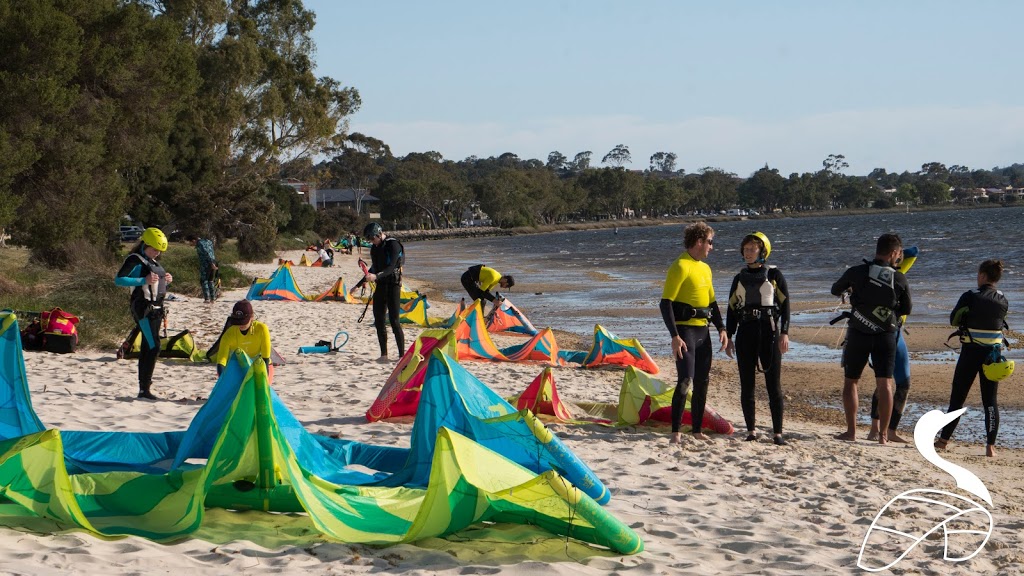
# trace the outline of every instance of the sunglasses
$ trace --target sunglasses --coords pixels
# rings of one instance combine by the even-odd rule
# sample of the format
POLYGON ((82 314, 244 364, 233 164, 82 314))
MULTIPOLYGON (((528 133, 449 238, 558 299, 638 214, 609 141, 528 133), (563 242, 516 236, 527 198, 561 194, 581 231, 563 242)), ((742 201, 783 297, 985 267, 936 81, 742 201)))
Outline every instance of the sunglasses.
POLYGON ((713 245, 713 238, 707 238, 703 240, 709 245, 713 245))

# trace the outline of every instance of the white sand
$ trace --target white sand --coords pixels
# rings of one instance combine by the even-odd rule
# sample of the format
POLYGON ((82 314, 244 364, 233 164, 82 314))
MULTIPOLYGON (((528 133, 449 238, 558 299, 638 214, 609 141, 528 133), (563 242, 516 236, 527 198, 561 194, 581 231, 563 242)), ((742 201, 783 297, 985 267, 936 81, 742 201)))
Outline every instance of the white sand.
MULTIPOLYGON (((912 487, 956 491, 952 478, 930 464, 911 446, 880 447, 863 439, 853 444, 832 440, 833 428, 790 418, 786 425, 789 447, 772 446, 766 399, 757 404, 761 441, 744 443, 742 432, 703 444, 687 438, 681 447, 669 445, 665 429, 554 425, 553 429, 597 474, 614 494, 608 509, 642 535, 647 551, 624 558, 525 526, 485 526, 448 537, 383 548, 325 541, 302 515, 209 511, 205 527, 232 527, 235 540, 219 542, 208 528, 169 546, 133 537, 106 540, 82 531, 56 532, 52 522, 34 519, 22 527, 0 526, 0 572, 21 574, 262 573, 348 574, 353 573, 451 574, 477 573, 584 574, 628 573, 645 574, 828 574, 855 570, 861 543, 874 516, 892 497, 912 487)), ((257 316, 271 327, 274 345, 289 363, 277 369, 275 390, 308 429, 377 444, 407 446, 410 424, 365 423, 364 414, 393 366, 376 363, 379 351, 370 311, 362 324, 356 323, 363 305, 254 301, 257 316), (340 329, 352 336, 343 352, 327 355, 296 356, 297 347, 332 337, 340 329)), ((146 431, 185 429, 216 381, 211 365, 160 361, 152 390, 166 401, 136 401, 136 361, 116 361, 113 351, 81 351, 73 355, 29 353, 25 359, 34 406, 45 425, 63 429, 146 431)), ((942 560, 941 541, 931 539, 896 566, 898 573, 1002 574, 1024 573, 1024 497, 1021 490, 1023 451, 1001 449, 997 459, 985 459, 980 446, 957 445, 946 457, 977 473, 993 495, 994 530, 990 541, 974 559, 958 564, 942 560)), ((210 307, 195 297, 171 304, 170 326, 191 329, 205 349, 215 339, 233 303, 246 292, 238 289, 210 307)), ((615 402, 623 371, 559 368, 554 375, 564 400, 615 402)), ((542 370, 542 365, 468 362, 464 366, 504 397, 521 391, 542 370)), ((718 354, 709 403, 743 430, 734 363, 718 354)), ((350 286, 358 277, 354 256, 338 255, 339 267, 328 269, 294 266, 295 278, 308 295, 324 291, 342 274, 350 286)), ((275 264, 248 266, 253 275, 269 276, 275 264)), ((434 303, 433 316, 449 316, 455 305, 434 303)), ((819 376, 837 382, 833 402, 840 398, 838 370, 819 376)), ((674 382, 674 369, 663 361, 661 379, 674 382)), ((924 512, 904 511, 903 520, 911 523, 924 512)), ((977 410, 962 425, 979 426, 977 410)), ((420 329, 406 327, 408 344, 420 329)), ((300 252, 282 255, 298 263, 300 252)), ((391 357, 398 359, 389 330, 391 357)))

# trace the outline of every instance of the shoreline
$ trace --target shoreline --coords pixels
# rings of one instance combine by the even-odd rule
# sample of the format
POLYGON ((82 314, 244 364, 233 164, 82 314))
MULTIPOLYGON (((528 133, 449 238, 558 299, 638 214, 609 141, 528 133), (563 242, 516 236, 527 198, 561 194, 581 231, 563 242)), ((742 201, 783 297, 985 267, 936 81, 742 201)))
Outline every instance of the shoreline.
MULTIPOLYGON (((711 223, 724 222, 808 218, 826 216, 840 216, 902 214, 908 212, 903 208, 876 209, 872 208, 856 209, 822 210, 765 214, 754 216, 731 216, 723 215, 701 216, 686 215, 663 217, 641 217, 629 219, 608 219, 506 228, 490 226, 466 227, 426 230, 393 230, 388 232, 403 241, 419 241, 482 237, 511 236, 569 231, 601 230, 618 228, 662 226, 676 224, 687 224, 700 221, 711 223)), ((981 210, 1018 207, 1018 204, 919 206, 912 209, 908 213, 943 211, 981 210)))

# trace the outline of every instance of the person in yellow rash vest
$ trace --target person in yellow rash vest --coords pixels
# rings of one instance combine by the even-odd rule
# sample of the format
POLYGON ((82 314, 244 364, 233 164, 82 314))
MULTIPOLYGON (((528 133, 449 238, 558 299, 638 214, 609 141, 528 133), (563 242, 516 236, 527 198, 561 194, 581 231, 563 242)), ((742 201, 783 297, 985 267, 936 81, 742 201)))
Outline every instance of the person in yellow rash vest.
POLYGON ((496 270, 481 264, 470 267, 461 277, 461 282, 472 300, 486 300, 490 302, 496 307, 504 300, 499 293, 492 294, 491 290, 497 288, 508 289, 514 286, 516 280, 510 275, 503 275, 496 270))
POLYGON ((273 383, 273 365, 271 361, 271 343, 269 329, 264 323, 254 320, 254 313, 251 303, 246 300, 237 301, 228 320, 231 325, 224 333, 220 341, 216 357, 217 371, 219 376, 227 364, 229 358, 234 351, 241 349, 254 361, 261 359, 266 363, 269 382, 273 383))
POLYGON ((668 269, 660 307, 663 319, 672 338, 671 347, 677 370, 677 382, 672 401, 672 443, 681 443, 680 431, 687 390, 693 385, 691 403, 692 433, 697 440, 708 440, 701 430, 706 401, 713 350, 708 327, 709 319, 717 329, 722 351, 726 348, 729 340, 715 296, 710 268, 704 261, 711 251, 714 239, 714 230, 703 221, 686 226, 684 233, 684 252, 668 269))

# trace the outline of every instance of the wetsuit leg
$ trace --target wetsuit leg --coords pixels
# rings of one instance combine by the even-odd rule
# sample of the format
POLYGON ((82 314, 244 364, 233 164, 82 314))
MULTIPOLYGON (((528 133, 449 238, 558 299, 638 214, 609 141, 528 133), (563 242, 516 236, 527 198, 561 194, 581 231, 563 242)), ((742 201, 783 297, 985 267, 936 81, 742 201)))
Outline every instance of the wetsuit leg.
POLYGON ((203 293, 204 300, 214 300, 214 290, 208 263, 200 262, 199 272, 201 288, 203 293))
POLYGON ((385 316, 387 312, 389 298, 386 297, 387 285, 378 283, 372 296, 372 306, 374 318, 374 325, 377 335, 382 358, 387 356, 387 335, 385 325, 385 316))
POLYGON ((870 335, 865 334, 854 329, 850 328, 847 330, 846 341, 843 349, 842 362, 845 378, 859 380, 869 357, 873 340, 870 335))
POLYGON ((756 367, 758 355, 758 342, 760 335, 757 322, 745 322, 738 325, 734 341, 740 384, 740 400, 747 430, 752 432, 755 428, 755 401, 756 367))
MULTIPOLYGON (((981 366, 988 354, 987 348, 963 344, 954 372, 949 406, 947 413, 958 410, 963 407, 969 392, 975 379, 979 375, 981 366)), ((958 424, 960 419, 956 418, 944 427, 941 432, 940 437, 948 441, 952 436, 958 424)))
POLYGON ((405 352, 404 339, 404 331, 401 325, 400 320, 401 309, 400 307, 401 283, 393 283, 388 285, 386 295, 385 293, 390 326, 395 339, 399 357, 403 356, 405 352))
POLYGON ((982 403, 985 411, 986 437, 986 442, 989 446, 995 444, 999 426, 999 416, 997 402, 998 383, 987 379, 982 372, 980 375, 980 387, 982 399, 982 403))
POLYGON ((159 331, 162 317, 159 313, 150 313, 150 315, 140 318, 138 322, 139 328, 142 335, 138 363, 138 377, 140 392, 149 393, 156 364, 160 349, 159 331))
POLYGON ((689 327, 679 326, 678 331, 686 346, 686 350, 681 358, 676 358, 677 384, 672 399, 672 432, 680 432, 682 418, 685 406, 686 396, 694 377, 695 369, 695 354, 698 333, 696 327, 689 327))
POLYGON ((702 430, 712 359, 713 351, 708 328, 703 326, 700 339, 697 344, 694 362, 694 369, 693 392, 691 399, 691 410, 692 428, 695 434, 702 430))
POLYGON ((770 322, 760 323, 761 330, 759 340, 761 365, 764 372, 765 380, 769 401, 769 406, 772 418, 774 434, 781 434, 783 425, 783 409, 784 405, 781 384, 781 371, 782 355, 778 348, 777 339, 770 322))
MULTIPOLYGON (((896 430, 898 426, 909 395, 910 379, 910 362, 908 348, 901 332, 897 332, 897 338, 893 376, 895 384, 893 410, 888 426, 889 430, 896 430)), ((873 393, 871 407, 871 419, 879 419, 877 408, 878 402, 877 396, 873 393)))

